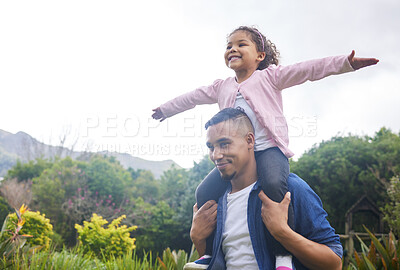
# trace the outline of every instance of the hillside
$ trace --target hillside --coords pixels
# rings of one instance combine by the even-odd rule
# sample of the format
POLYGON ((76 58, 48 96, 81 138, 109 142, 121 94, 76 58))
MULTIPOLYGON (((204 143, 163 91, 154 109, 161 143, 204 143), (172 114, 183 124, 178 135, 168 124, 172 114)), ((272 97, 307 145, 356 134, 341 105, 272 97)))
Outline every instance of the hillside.
MULTIPOLYGON (((68 148, 48 145, 40 142, 25 132, 19 132, 14 134, 0 129, 0 177, 4 176, 7 172, 16 162, 19 159, 24 162, 40 157, 47 158, 51 158, 57 156, 64 157, 69 156, 75 159, 92 153, 73 151, 68 148)), ((152 172, 156 178, 160 177, 164 171, 169 169, 173 165, 179 168, 181 167, 171 160, 157 161, 153 161, 147 160, 124 153, 108 152, 102 152, 98 154, 113 156, 126 168, 128 168, 148 170, 152 172)))

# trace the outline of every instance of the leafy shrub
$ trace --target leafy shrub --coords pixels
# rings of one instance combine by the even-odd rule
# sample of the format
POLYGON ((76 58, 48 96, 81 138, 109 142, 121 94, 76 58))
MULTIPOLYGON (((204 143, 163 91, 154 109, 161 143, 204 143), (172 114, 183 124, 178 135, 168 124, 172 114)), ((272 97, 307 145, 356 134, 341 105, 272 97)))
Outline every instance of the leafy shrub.
MULTIPOLYGON (((50 241, 53 234, 53 227, 50 223, 50 220, 46 218, 44 214, 40 214, 40 212, 26 211, 23 215, 24 220, 23 227, 20 231, 21 234, 31 235, 32 237, 27 239, 27 243, 31 246, 41 246, 44 250, 48 249, 50 245, 50 241)), ((14 213, 9 215, 9 218, 6 226, 8 230, 12 230, 14 226, 18 223, 18 217, 16 213, 14 213)), ((6 233, 4 236, 9 237, 10 235, 6 233)))
POLYGON ((92 253, 100 258, 102 257, 109 258, 113 256, 121 256, 125 253, 132 251, 135 247, 135 238, 130 238, 130 232, 136 229, 136 225, 128 228, 126 225, 119 226, 120 222, 127 216, 123 215, 115 219, 106 228, 102 227, 109 222, 108 221, 94 213, 90 222, 86 221, 83 222, 83 226, 76 224, 75 227, 78 232, 79 247, 85 252, 92 253))
POLYGON ((399 240, 396 240, 394 235, 391 231, 388 238, 383 237, 382 240, 383 244, 365 227, 364 227, 368 234, 371 240, 371 245, 368 247, 358 236, 358 240, 360 241, 362 250, 361 253, 354 252, 354 257, 352 258, 350 263, 346 270, 363 270, 365 269, 372 270, 376 269, 381 270, 391 270, 400 269, 400 266, 398 254, 400 253, 400 247, 399 240))
POLYGON ((25 222, 25 218, 24 216, 27 210, 26 206, 23 204, 19 210, 16 209, 16 214, 18 218, 17 222, 9 222, 10 216, 7 216, 4 222, 0 232, 0 269, 5 269, 13 265, 23 257, 28 258, 28 260, 30 256, 35 249, 25 245, 27 238, 32 237, 31 235, 24 235, 20 234, 21 229, 22 229, 25 222), (9 224, 9 227, 6 226, 9 224))

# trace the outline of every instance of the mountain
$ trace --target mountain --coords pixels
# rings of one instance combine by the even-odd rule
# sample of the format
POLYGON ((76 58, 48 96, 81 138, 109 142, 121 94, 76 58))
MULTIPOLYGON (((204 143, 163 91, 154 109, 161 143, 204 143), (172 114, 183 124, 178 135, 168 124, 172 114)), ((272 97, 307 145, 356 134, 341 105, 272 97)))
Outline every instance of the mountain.
MULTIPOLYGON (((93 153, 74 151, 65 147, 48 145, 40 142, 25 132, 19 132, 14 134, 0 129, 0 177, 3 177, 11 167, 15 164, 18 159, 24 162, 40 157, 45 158, 51 158, 59 155, 62 158, 69 156, 74 159, 87 155, 94 154, 93 153)), ((100 154, 115 157, 121 164, 124 168, 128 168, 148 170, 152 172, 156 178, 160 177, 164 171, 168 170, 173 165, 178 168, 181 167, 171 160, 157 161, 153 161, 147 160, 124 153, 110 152, 105 151, 97 154, 100 154)))

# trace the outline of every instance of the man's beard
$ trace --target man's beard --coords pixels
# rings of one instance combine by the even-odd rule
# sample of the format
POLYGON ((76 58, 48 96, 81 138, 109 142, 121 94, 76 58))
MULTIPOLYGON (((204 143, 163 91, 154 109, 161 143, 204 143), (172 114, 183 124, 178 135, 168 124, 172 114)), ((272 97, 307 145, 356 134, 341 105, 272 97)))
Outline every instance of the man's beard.
POLYGON ((236 172, 232 173, 234 174, 228 175, 224 175, 220 172, 222 180, 226 181, 227 182, 231 181, 234 177, 236 174, 236 172))

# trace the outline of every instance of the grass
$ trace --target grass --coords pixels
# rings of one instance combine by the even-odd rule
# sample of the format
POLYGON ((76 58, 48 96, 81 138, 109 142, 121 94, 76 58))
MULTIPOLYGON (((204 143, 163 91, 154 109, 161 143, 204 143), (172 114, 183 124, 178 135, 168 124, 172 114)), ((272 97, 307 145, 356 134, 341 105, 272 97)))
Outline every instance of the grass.
POLYGON ((190 257, 184 250, 172 251, 168 248, 163 252, 162 257, 154 257, 151 252, 146 253, 142 258, 138 258, 135 251, 127 253, 120 257, 112 257, 106 260, 104 257, 100 259, 89 254, 85 254, 77 248, 71 249, 64 248, 60 251, 56 251, 54 247, 44 251, 35 250, 28 252, 23 252, 16 254, 12 259, 12 263, 6 267, 7 260, 0 258, 0 269, 21 270, 76 270, 90 270, 94 269, 109 270, 129 269, 132 270, 181 270, 188 261, 193 261, 198 257, 197 253, 192 249, 190 257))

